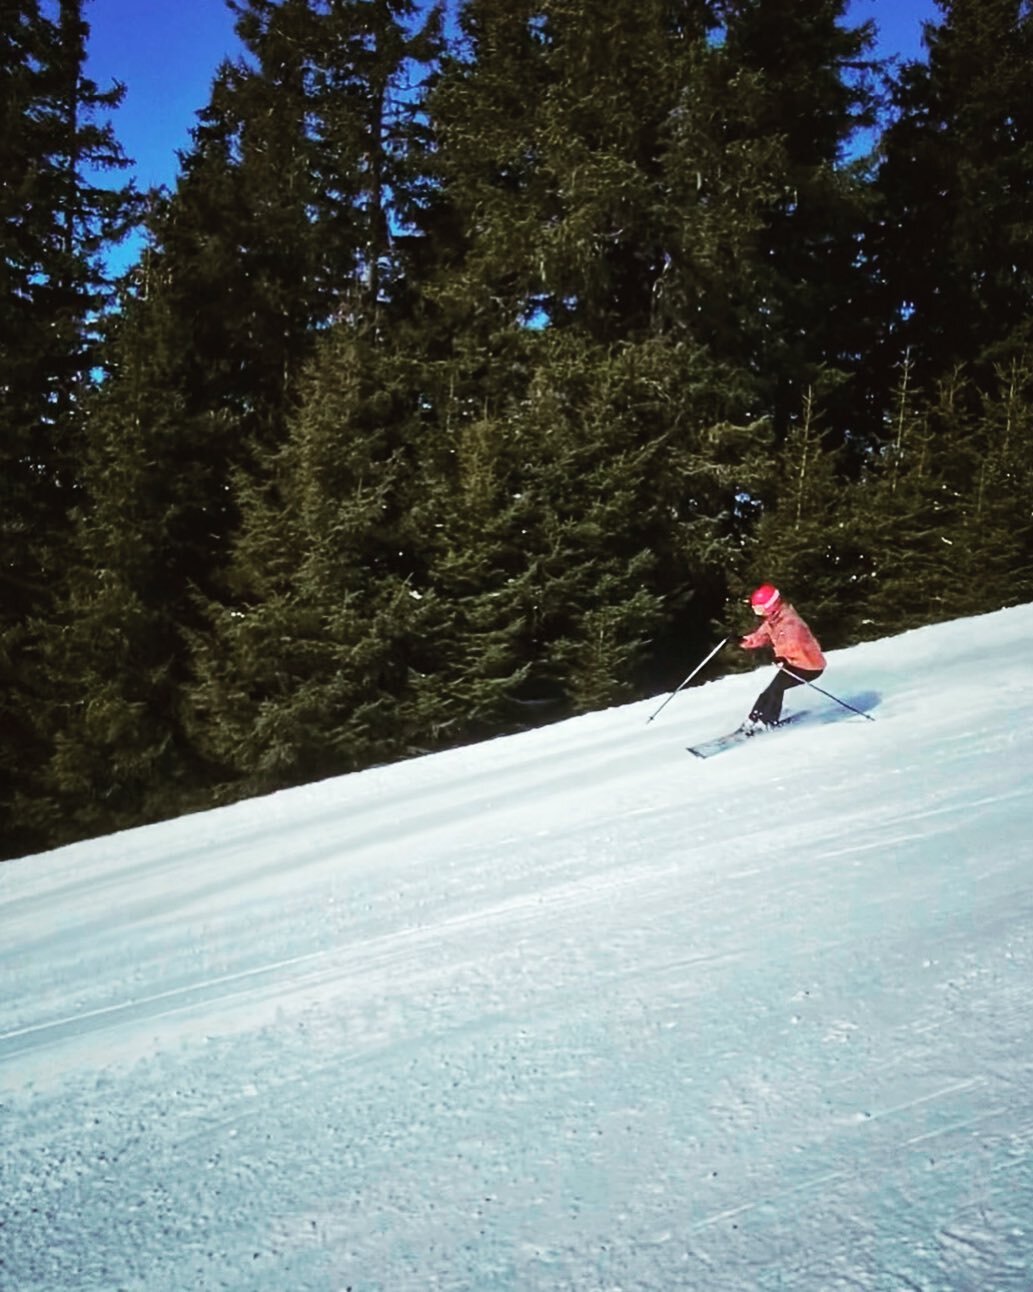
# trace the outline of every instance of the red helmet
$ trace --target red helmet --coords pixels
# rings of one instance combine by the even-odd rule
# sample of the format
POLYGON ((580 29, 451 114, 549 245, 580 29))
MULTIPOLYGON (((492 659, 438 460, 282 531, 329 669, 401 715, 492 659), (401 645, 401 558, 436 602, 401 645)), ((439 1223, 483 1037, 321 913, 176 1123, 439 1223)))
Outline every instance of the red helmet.
POLYGON ((762 584, 751 594, 750 603, 755 613, 759 615, 771 615, 779 605, 781 600, 779 590, 770 584, 762 584))

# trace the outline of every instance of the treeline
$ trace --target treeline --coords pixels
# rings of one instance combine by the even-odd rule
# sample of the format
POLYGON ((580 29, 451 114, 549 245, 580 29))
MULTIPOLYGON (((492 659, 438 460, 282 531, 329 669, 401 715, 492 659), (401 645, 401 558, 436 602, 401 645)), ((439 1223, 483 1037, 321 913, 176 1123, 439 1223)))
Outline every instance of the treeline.
POLYGON ((122 95, 86 79, 83 0, 14 0, 2 13, 2 554, 0 810, 6 856, 525 727, 671 687, 741 613, 743 592, 762 577, 785 587, 830 647, 1033 598, 1033 18, 1022 0, 941 0, 922 61, 879 64, 871 24, 851 25, 841 0, 463 0, 456 11, 399 0, 236 0, 241 56, 219 67, 172 190, 141 194, 118 179, 125 160, 106 117, 122 95), (104 264, 125 230, 144 228, 140 261, 115 283, 104 264))

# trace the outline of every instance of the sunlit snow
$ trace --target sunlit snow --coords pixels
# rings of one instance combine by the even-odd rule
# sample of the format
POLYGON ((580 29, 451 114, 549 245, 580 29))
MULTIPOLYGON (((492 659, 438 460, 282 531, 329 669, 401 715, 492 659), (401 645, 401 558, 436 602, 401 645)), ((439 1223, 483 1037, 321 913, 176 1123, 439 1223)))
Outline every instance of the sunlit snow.
POLYGON ((0 1286, 7 1292, 309 1292, 698 1290, 708 1292, 1032 1292, 1033 1275, 1033 607, 1022 607, 832 653, 822 686, 876 718, 869 723, 806 687, 789 695, 786 708, 808 710, 801 722, 701 763, 684 746, 732 728, 744 715, 770 669, 686 689, 650 724, 661 696, 506 739, 331 781, 0 866, 0 1286))

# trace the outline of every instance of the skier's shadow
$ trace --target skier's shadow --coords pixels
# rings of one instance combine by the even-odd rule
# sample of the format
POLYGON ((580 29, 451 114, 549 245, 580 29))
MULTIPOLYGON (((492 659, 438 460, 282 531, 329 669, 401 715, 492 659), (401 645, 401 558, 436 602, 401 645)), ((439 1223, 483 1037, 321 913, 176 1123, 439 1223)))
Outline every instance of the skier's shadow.
POLYGON ((881 704, 881 694, 873 691, 866 691, 844 695, 840 698, 852 708, 846 708, 841 703, 811 691, 807 710, 801 716, 805 722, 827 724, 849 719, 863 721, 861 714, 875 715, 871 712, 881 704), (851 709, 860 710, 862 714, 851 712, 851 709))

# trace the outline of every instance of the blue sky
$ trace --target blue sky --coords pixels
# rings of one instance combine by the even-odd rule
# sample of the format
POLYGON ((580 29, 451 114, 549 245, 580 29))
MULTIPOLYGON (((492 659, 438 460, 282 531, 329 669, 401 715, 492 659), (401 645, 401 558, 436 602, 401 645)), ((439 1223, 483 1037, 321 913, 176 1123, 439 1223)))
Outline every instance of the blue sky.
MULTIPOLYGON (((196 112, 207 104, 212 80, 221 60, 237 51, 232 15, 222 0, 182 0, 175 6, 151 0, 87 0, 84 13, 91 28, 88 72, 105 89, 116 78, 128 86, 124 105, 114 118, 117 135, 133 165, 140 188, 174 181, 177 170, 177 150, 188 148, 196 112)), ((852 0, 850 14, 857 21, 874 18, 879 28, 881 54, 914 57, 921 55, 920 22, 939 16, 934 0, 852 0)))

